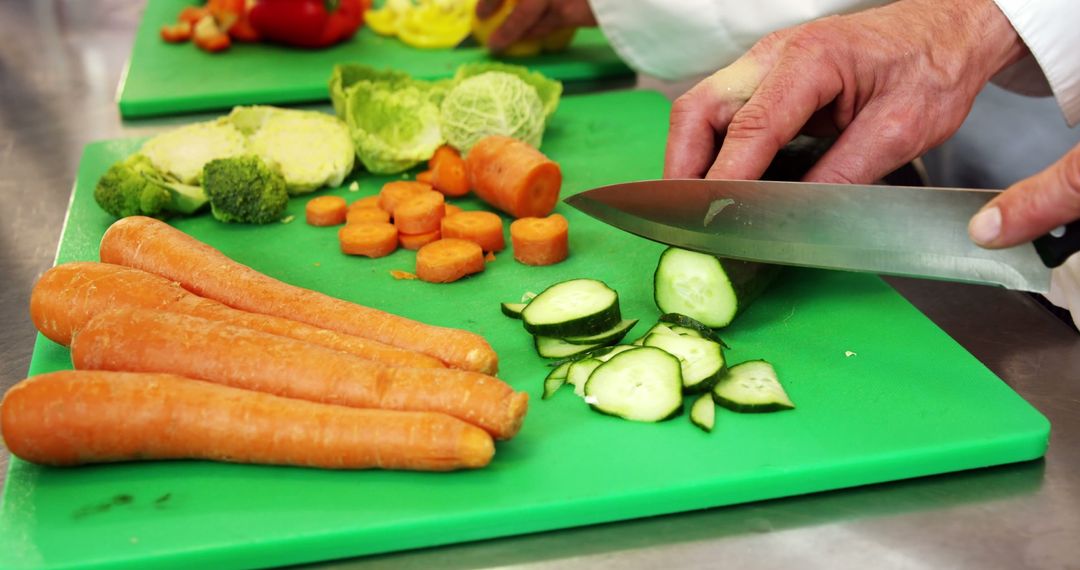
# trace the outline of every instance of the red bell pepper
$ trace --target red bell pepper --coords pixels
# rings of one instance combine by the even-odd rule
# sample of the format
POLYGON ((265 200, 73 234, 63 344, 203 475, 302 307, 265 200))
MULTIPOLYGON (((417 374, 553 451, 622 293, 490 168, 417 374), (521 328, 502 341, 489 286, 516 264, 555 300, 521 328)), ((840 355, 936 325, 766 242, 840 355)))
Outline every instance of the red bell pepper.
POLYGON ((318 48, 330 46, 352 37, 363 22, 363 13, 367 6, 366 0, 258 0, 251 9, 248 16, 251 25, 261 38, 299 47, 318 48))

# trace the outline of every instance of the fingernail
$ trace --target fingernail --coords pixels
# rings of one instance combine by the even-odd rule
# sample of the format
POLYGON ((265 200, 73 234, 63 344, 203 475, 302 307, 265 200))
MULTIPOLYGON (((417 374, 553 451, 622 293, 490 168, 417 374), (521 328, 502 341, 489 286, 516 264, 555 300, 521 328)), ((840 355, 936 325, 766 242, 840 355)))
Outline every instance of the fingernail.
POLYGON ((976 214, 971 220, 969 224, 969 235, 977 244, 989 244, 997 239, 1001 231, 1002 219, 1001 210, 995 206, 984 209, 976 214))

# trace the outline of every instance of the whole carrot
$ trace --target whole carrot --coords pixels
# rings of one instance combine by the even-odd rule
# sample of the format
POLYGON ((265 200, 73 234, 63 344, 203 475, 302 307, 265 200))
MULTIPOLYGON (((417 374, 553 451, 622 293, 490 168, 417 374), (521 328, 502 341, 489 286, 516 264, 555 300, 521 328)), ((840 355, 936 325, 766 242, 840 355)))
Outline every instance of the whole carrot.
POLYGON ((493 442, 485 431, 444 414, 360 409, 309 402, 238 389, 173 375, 91 371, 62 371, 31 377, 10 388, 0 404, 0 426, 6 446, 14 455, 31 462, 58 466, 154 459, 191 459, 343 469, 374 468, 443 471, 487 466, 494 452, 493 442))
POLYGON ((475 372, 438 368, 415 368, 387 366, 309 343, 249 329, 181 314, 141 309, 119 309, 98 314, 75 337, 71 346, 72 361, 77 369, 170 373, 292 398, 353 407, 446 413, 482 428, 498 439, 508 439, 518 432, 527 409, 528 396, 494 377, 475 372))
POLYGON ((142 269, 180 283, 185 289, 239 309, 282 317, 374 340, 397 347, 428 354, 455 368, 493 374, 498 368, 498 356, 483 337, 467 331, 430 325, 284 283, 232 260, 216 249, 158 220, 138 215, 117 220, 106 232, 100 246, 100 261, 142 269))
POLYGON ((216 301, 200 297, 182 288, 176 283, 157 275, 133 268, 97 262, 73 262, 54 267, 43 274, 33 288, 30 305, 31 318, 38 330, 53 341, 66 346, 70 344, 72 335, 80 329, 95 315, 109 309, 122 308, 160 309, 228 323, 309 342, 389 365, 420 367, 443 367, 442 362, 431 356, 390 346, 372 340, 312 326, 297 321, 234 309, 216 301))

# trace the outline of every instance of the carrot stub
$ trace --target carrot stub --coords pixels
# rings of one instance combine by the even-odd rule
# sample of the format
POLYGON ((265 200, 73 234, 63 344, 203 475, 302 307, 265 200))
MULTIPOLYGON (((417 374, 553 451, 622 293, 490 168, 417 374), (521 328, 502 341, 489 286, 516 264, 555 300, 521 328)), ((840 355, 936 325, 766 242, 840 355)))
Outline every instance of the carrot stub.
POLYGON ((463 211, 443 219, 441 229, 444 238, 456 238, 468 240, 478 244, 485 251, 502 251, 505 247, 505 240, 503 230, 502 219, 495 213, 484 211, 463 211))
POLYGON ((365 207, 360 207, 356 208, 350 208, 347 213, 346 219, 346 223, 350 224, 357 223, 375 223, 373 222, 389 223, 391 218, 390 214, 379 208, 365 207))
POLYGON ((433 172, 430 170, 426 170, 417 174, 415 181, 431 185, 433 181, 433 172))
POLYGON ((388 255, 396 250, 398 245, 398 232, 394 225, 386 222, 368 222, 364 223, 350 223, 338 230, 341 251, 346 254, 365 256, 372 258, 382 257, 388 255))
POLYGON ((528 396, 494 377, 479 373, 445 368, 414 368, 383 365, 309 343, 186 315, 152 310, 109 310, 94 317, 72 341, 72 361, 76 369, 169 373, 291 398, 356 407, 445 413, 481 427, 497 438, 510 438, 517 432, 526 412, 528 396))
POLYGON ((477 196, 494 207, 516 218, 546 216, 551 213, 557 203, 562 181, 561 170, 557 164, 526 143, 503 136, 488 136, 477 142, 468 153, 466 160, 469 184, 477 196))
POLYGON ((35 463, 58 466, 154 459, 199 459, 228 462, 300 466, 333 469, 364 469, 371 468, 443 471, 488 465, 494 451, 493 441, 485 431, 445 414, 362 409, 316 403, 234 388, 173 375, 99 371, 60 371, 28 378, 7 391, 0 406, 0 426, 6 446, 16 456, 35 463))
POLYGON ((437 229, 423 234, 409 234, 399 233, 398 235, 400 246, 409 250, 417 250, 424 246, 441 238, 441 231, 437 229))
POLYGON ((455 214, 463 211, 463 209, 456 205, 447 203, 445 206, 445 213, 444 217, 448 217, 455 214))
POLYGON ((72 337, 80 331, 93 316, 110 309, 127 308, 157 309, 194 316, 309 342, 389 365, 420 367, 444 367, 439 360, 429 355, 390 346, 373 340, 313 326, 289 319, 234 309, 216 301, 200 297, 184 289, 178 284, 155 274, 124 266, 93 262, 73 262, 52 267, 40 277, 33 288, 30 301, 30 315, 36 328, 48 338, 64 346, 70 346, 72 337))
POLYGON ((370 339, 433 356, 452 367, 494 374, 498 368, 498 357, 488 342, 480 335, 464 330, 430 325, 282 282, 235 261, 214 248, 159 220, 142 216, 129 216, 114 222, 105 233, 100 244, 101 261, 137 268, 160 275, 203 297, 213 299, 238 309, 292 319, 316 326, 370 339))
POLYGON ((439 157, 432 168, 432 185, 438 191, 450 197, 459 197, 468 194, 470 187, 465 162, 456 151, 450 151, 439 157))
POLYGON ((379 207, 392 214, 399 204, 416 195, 434 190, 430 185, 413 181, 393 181, 385 184, 380 191, 379 196, 379 207))
POLYGON ((485 266, 483 252, 480 246, 474 242, 462 239, 444 238, 421 247, 416 253, 416 273, 419 278, 425 281, 435 283, 446 283, 455 281, 471 274, 483 271, 485 266))
POLYGON ((434 191, 429 191, 416 194, 400 202, 393 211, 394 223, 400 233, 415 234, 421 234, 439 230, 441 221, 445 214, 445 199, 443 195, 434 191))
POLYGON ((448 156, 451 156, 460 158, 460 153, 450 145, 444 144, 437 148, 432 157, 428 161, 427 165, 429 170, 433 170, 436 165, 444 158, 448 156))
POLYGON ((523 264, 536 266, 549 265, 560 262, 568 256, 568 222, 561 214, 553 214, 545 218, 521 218, 511 223, 510 230, 514 258, 523 264))
POLYGON ((346 201, 342 198, 338 196, 319 196, 308 201, 305 208, 306 220, 308 224, 315 226, 329 226, 338 225, 344 223, 346 219, 348 209, 346 201))

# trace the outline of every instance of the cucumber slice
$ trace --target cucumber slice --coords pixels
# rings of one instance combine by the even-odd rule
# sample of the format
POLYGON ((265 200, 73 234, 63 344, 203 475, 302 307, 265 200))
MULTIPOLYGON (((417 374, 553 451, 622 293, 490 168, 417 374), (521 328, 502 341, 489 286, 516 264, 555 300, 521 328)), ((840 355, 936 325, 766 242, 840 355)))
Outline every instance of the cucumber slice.
POLYGON ((659 333, 647 336, 643 345, 659 348, 678 358, 680 362, 684 392, 689 393, 708 392, 726 371, 726 364, 722 348, 718 343, 702 338, 659 333))
POLYGON ((587 336, 565 337, 562 339, 571 344, 611 344, 616 343, 621 340, 638 321, 637 319, 624 319, 610 329, 597 334, 587 336))
POLYGON ((630 345, 617 345, 610 347, 610 350, 609 350, 595 356, 595 357, 604 362, 609 360, 620 353, 641 347, 630 345))
POLYGON ((669 248, 661 254, 654 277, 654 300, 662 312, 683 314, 703 323, 706 327, 717 328, 726 326, 757 297, 774 279, 779 272, 779 266, 737 260, 718 258, 707 254, 676 248, 669 248))
POLYGON ((692 423, 706 432, 711 433, 715 422, 715 409, 716 405, 708 392, 698 397, 691 406, 690 413, 690 419, 692 423))
POLYGON ((535 335, 550 337, 585 336, 601 333, 613 327, 620 322, 621 318, 617 293, 601 281, 590 279, 576 279, 558 283, 546 289, 529 302, 522 312, 522 319, 526 330, 535 335))
POLYGON ((713 388, 712 395, 716 404, 736 412, 752 413, 777 411, 791 409, 795 407, 780 383, 772 365, 763 360, 752 360, 732 366, 713 388))
POLYGON ((546 358, 564 358, 581 354, 602 346, 601 344, 587 345, 568 343, 559 338, 543 336, 535 336, 534 341, 535 349, 540 356, 546 358))
POLYGON ((516 319, 520 319, 522 310, 527 306, 527 303, 513 303, 503 302, 501 305, 501 312, 506 316, 516 319))
POLYGON ((680 365, 676 358, 661 349, 650 347, 638 347, 616 355, 593 370, 585 385, 586 402, 596 411, 634 421, 655 422, 672 418, 682 413, 683 409, 680 365))
POLYGON ((567 383, 573 385, 575 393, 580 397, 584 397, 584 388, 587 381, 592 372, 604 362, 597 358, 588 358, 570 363, 567 379, 567 383))
POLYGON ((678 313, 666 313, 659 318, 659 323, 667 324, 673 333, 683 336, 694 336, 707 339, 718 343, 725 348, 730 348, 713 329, 707 326, 703 323, 686 315, 678 313))
POLYGON ((568 373, 571 363, 567 362, 553 369, 546 377, 544 381, 544 386, 542 395, 542 399, 546 400, 553 396, 556 391, 566 383, 568 373))

